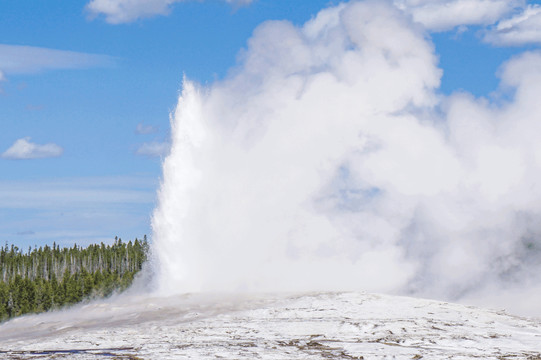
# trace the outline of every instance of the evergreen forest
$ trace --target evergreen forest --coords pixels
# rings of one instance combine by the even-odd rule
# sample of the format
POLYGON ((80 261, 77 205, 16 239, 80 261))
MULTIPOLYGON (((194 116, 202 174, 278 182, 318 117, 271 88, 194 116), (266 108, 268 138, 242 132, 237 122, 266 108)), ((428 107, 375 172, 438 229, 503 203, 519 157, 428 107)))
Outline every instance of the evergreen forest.
POLYGON ((37 313, 59 308, 93 298, 106 297, 117 291, 122 291, 131 285, 136 273, 140 271, 147 258, 149 245, 145 234, 143 240, 136 239, 127 243, 116 237, 113 245, 91 245, 84 248, 77 246, 61 248, 57 245, 31 248, 26 252, 13 245, 0 246, 0 321, 28 313, 37 313))

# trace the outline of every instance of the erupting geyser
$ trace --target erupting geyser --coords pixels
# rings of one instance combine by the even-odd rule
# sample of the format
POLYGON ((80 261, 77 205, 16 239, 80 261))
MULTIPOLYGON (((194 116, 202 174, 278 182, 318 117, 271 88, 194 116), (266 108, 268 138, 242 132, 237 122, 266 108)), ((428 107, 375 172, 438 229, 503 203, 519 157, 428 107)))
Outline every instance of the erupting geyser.
MULTIPOLYGON (((447 97, 439 92, 441 73, 433 44, 423 27, 387 0, 345 3, 322 11, 302 27, 274 20, 258 27, 241 55, 239 64, 225 79, 203 87, 185 79, 176 111, 171 115, 172 149, 164 161, 159 203, 153 216, 151 284, 157 293, 138 291, 56 312, 19 318, 0 325, 0 357, 30 359, 61 356, 84 360, 100 356, 124 358, 195 359, 215 357, 231 359, 389 359, 468 359, 540 359, 541 321, 507 315, 503 312, 429 300, 362 293, 381 292, 506 307, 511 312, 541 316, 541 143, 538 138, 541 131, 541 52, 528 52, 509 60, 500 70, 501 83, 496 95, 486 100, 461 92, 447 97)), ((420 5, 433 1, 398 1, 394 3, 420 5)), ((455 11, 464 9, 464 2, 452 2, 455 11)))
POLYGON ((461 93, 446 97, 438 93, 441 74, 434 48, 425 31, 386 1, 343 4, 324 10, 300 28, 283 21, 266 22, 256 30, 239 62, 226 79, 202 88, 186 79, 172 122, 172 148, 163 165, 164 171, 158 207, 153 216, 153 253, 156 259, 156 284, 160 292, 228 291, 359 290, 411 294, 449 299, 484 298, 488 305, 495 294, 504 302, 511 293, 536 305, 540 299, 541 149, 540 134, 541 53, 531 52, 512 59, 500 69, 501 89, 513 94, 496 102, 461 93))

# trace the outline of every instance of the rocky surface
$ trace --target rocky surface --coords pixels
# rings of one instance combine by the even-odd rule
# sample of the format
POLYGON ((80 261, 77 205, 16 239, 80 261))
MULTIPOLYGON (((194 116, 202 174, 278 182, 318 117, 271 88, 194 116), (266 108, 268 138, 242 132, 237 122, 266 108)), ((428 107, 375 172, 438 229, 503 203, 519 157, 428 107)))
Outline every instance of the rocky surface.
POLYGON ((420 299, 358 293, 312 293, 300 295, 268 295, 250 296, 188 295, 170 298, 124 297, 105 303, 88 304, 62 312, 19 318, 0 326, 0 359, 94 359, 99 358, 130 359, 419 359, 541 359, 541 321, 508 315, 504 312, 420 299))

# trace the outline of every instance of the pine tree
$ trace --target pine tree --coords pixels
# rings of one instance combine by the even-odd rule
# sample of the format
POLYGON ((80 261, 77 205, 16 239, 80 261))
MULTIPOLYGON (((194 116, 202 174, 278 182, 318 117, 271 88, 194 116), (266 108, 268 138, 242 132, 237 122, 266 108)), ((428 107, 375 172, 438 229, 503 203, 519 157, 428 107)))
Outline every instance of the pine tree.
POLYGON ((117 236, 113 245, 93 245, 83 248, 75 244, 70 248, 61 248, 55 243, 51 246, 29 248, 24 254, 15 244, 0 246, 0 321, 30 312, 41 312, 71 304, 97 296, 107 296, 117 290, 121 291, 130 286, 136 273, 140 271, 147 256, 149 246, 146 235, 143 240, 124 242, 117 236))

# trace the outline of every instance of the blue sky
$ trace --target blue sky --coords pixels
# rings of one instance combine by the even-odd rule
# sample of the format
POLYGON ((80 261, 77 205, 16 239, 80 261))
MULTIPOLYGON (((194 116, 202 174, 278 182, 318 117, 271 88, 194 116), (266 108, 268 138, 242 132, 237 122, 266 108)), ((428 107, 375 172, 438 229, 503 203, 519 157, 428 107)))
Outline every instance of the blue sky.
MULTIPOLYGON (((175 107, 183 75, 204 85, 223 78, 236 63, 238 55, 257 26, 267 20, 285 20, 300 25, 315 16, 320 9, 339 2, 312 0, 287 1, 283 0, 206 1, 136 0, 35 1, 21 0, 0 3, 0 152, 0 240, 24 247, 55 242, 65 245, 110 241, 117 235, 127 240, 150 233, 150 220, 161 175, 161 160, 166 151, 169 132, 169 114, 175 107)), ((441 94, 450 94, 456 91, 467 91, 476 96, 491 97, 498 84, 497 72, 501 64, 516 54, 538 48, 541 43, 541 13, 537 1, 438 0, 428 1, 394 0, 395 5, 424 27, 434 43, 443 71, 441 94), (469 2, 470 7, 459 7, 469 2)))

